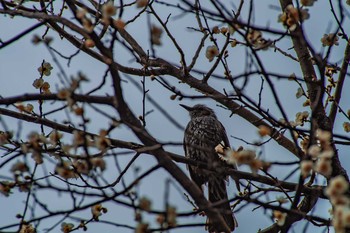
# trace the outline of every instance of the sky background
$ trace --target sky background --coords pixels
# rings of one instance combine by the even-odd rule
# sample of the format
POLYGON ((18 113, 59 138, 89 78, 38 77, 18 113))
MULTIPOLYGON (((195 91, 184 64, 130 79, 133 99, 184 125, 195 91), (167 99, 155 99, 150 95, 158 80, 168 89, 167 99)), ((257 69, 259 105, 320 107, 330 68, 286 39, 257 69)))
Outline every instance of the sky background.
MULTIPOLYGON (((260 140, 256 128, 243 119, 219 107, 210 99, 188 100, 179 101, 170 99, 171 93, 163 88, 159 83, 146 78, 146 85, 150 96, 179 122, 182 128, 176 127, 148 101, 146 105, 148 111, 153 110, 146 118, 148 131, 162 142, 182 143, 183 129, 189 120, 188 113, 178 105, 181 104, 193 105, 197 103, 204 103, 213 108, 226 129, 232 147, 237 148, 242 145, 246 148, 257 149, 266 161, 296 161, 295 157, 272 141, 260 148, 245 145, 243 142, 232 137, 237 137, 252 142, 260 140)), ((52 93, 63 87, 59 78, 60 72, 52 57, 44 45, 34 46, 31 41, 34 34, 42 35, 46 29, 41 27, 15 43, 0 50, 0 96, 5 97, 21 95, 25 93, 38 93, 31 83, 40 76, 37 70, 43 60, 50 62, 54 68, 51 76, 44 79, 50 83, 52 93)), ((193 15, 189 14, 181 15, 179 10, 158 5, 154 8, 164 21, 171 12, 171 17, 168 24, 170 29, 190 60, 199 42, 201 35, 188 29, 197 26, 193 15)), ((311 18, 304 26, 308 39, 313 45, 316 51, 323 51, 320 39, 324 34, 334 30, 336 26, 332 18, 326 1, 317 1, 309 11, 311 18)), ((106 69, 105 65, 80 52, 71 62, 69 67, 64 59, 58 58, 68 76, 74 76, 81 70, 91 81, 82 85, 84 92, 92 89, 100 83, 106 69)), ((140 196, 145 196, 151 199, 154 208, 160 210, 164 209, 165 182, 171 177, 161 169, 142 181, 138 188, 140 196)), ((240 226, 235 232, 255 232, 271 225, 272 221, 263 209, 255 209, 256 205, 249 205, 235 214, 240 226)), ((279 6, 275 1, 255 1, 253 23, 262 27, 268 26, 283 31, 283 26, 276 21, 280 13, 279 6)), ((305 99, 296 100, 295 95, 298 87, 295 83, 275 79, 274 84, 291 121, 297 112, 310 110, 301 106, 305 99)), ((267 69, 272 72, 288 75, 294 72, 299 77, 301 73, 297 63, 271 50, 259 52, 267 69)), ((26 194, 16 191, 9 197, 0 196, 0 205, 5 211, 0 212, 0 226, 16 222, 15 214, 22 213, 26 194)), ((0 39, 5 41, 38 22, 19 17, 0 16, 0 39)), ((142 115, 142 94, 129 79, 133 79, 140 84, 142 77, 122 75, 125 98, 136 115, 142 115)), ((135 225, 132 212, 129 208, 109 203, 107 213, 99 219, 114 221, 121 224, 135 225)), ((144 14, 125 29, 136 39, 145 50, 149 49, 149 35, 147 29, 147 18, 144 14)), ((234 75, 244 72, 246 59, 244 46, 229 48, 230 55, 229 59, 230 67, 234 75)), ((156 56, 179 65, 180 57, 170 40, 163 34, 161 47, 157 47, 156 56)), ((175 205, 179 211, 190 211, 192 208, 186 200, 178 184, 173 182, 170 186, 170 193, 169 203, 175 205)), ((52 208, 62 209, 71 207, 71 199, 53 192, 40 192, 39 199, 47 201, 52 208)), ((89 132, 97 132, 102 128, 108 128, 110 122, 87 106, 91 122, 88 126, 89 132)), ((69 57, 77 49, 64 40, 59 39, 52 30, 47 34, 55 38, 51 46, 69 57)), ((126 66, 140 67, 120 44, 115 49, 115 60, 126 66)), ((136 138, 125 126, 112 131, 110 137, 128 141, 138 142, 136 138)), ((267 87, 263 91, 263 106, 271 111, 277 119, 281 117, 267 87)), ((141 155, 135 163, 143 172, 157 163, 151 155, 141 155)), ((245 90, 252 98, 257 99, 261 81, 259 76, 251 79, 245 90)), ((199 93, 171 77, 165 78, 185 94, 198 95, 199 93)), ((116 231, 114 226, 93 223, 88 226, 88 232, 105 232, 116 231)), ((332 52, 332 61, 340 64, 346 43, 342 42, 332 52)), ((324 217, 328 216, 329 205, 324 201, 320 200, 314 212, 315 215, 324 217)), ((107 180, 114 181, 117 172, 111 158, 107 165, 109 169, 103 174, 107 180)), ((206 72, 211 64, 202 53, 195 68, 206 72)), ((279 168, 273 167, 271 173, 280 179, 284 178, 294 167, 286 171, 285 167, 279 168)), ((347 160, 346 148, 339 147, 340 158, 346 171, 350 168, 350 164, 347 160)), ((21 137, 26 138, 27 133, 38 129, 38 125, 23 123, 21 137)), ((226 82, 210 78, 210 84, 218 90, 229 87, 226 82)), ((125 21, 131 18, 140 10, 129 6, 122 17, 125 21)), ((107 77, 107 84, 95 94, 104 95, 114 95, 107 77)), ((16 131, 18 124, 17 120, 3 117, 9 129, 16 131)), ((204 217, 190 217, 186 219, 181 218, 178 222, 197 222, 204 223, 204 217)), ((349 92, 345 91, 341 103, 344 109, 349 109, 349 92)), ((342 129, 343 118, 339 115, 335 127, 335 132, 345 134, 342 129)), ((118 157, 118 162, 123 169, 132 154, 118 157)), ((182 146, 166 146, 167 150, 183 155, 182 146)), ((283 40, 277 45, 285 50, 292 47, 291 40, 283 40)), ((48 101, 44 106, 45 112, 55 108, 62 103, 52 103, 48 101)), ((231 181, 227 189, 231 198, 238 193, 231 181)), ((41 231, 56 222, 60 219, 56 217, 40 226, 41 231)), ((65 112, 59 112, 51 117, 59 122, 65 118, 65 112)), ((304 228, 305 222, 294 224, 294 232, 299 232, 304 228)), ((9 176, 9 167, 3 167, 0 172, 0 177, 9 176)), ((125 176, 126 181, 131 181, 135 176, 132 168, 125 176)), ((76 216, 90 218, 90 209, 76 214, 76 216)), ((155 224, 155 215, 143 215, 150 224, 155 224)), ((248 9, 244 6, 241 20, 246 21, 248 9)), ((185 232, 204 232, 203 227, 190 229, 185 232)), ((116 114, 112 108, 102 108, 110 114, 116 114)), ((116 228, 118 232, 133 232, 125 228, 116 228)), ((265 33, 263 37, 275 39, 277 37, 265 33)), ((296 181, 298 177, 296 173, 289 181, 296 181)), ((238 170, 249 171, 247 167, 241 166, 238 170)), ((160 24, 151 16, 151 23, 160 24)), ((69 141, 71 137, 66 134, 63 139, 69 141)), ((314 227, 310 226, 308 232, 315 232, 314 227)), ((222 75, 222 67, 215 72, 222 75)), ((177 164, 186 172, 186 166, 177 164)), ((171 232, 184 232, 183 228, 171 232)), ((52 164, 47 164, 47 169, 52 169, 52 164)), ((202 7, 210 7, 205 1, 202 7)), ((201 77, 193 72, 194 77, 201 77)), ((230 1, 236 5, 238 1, 230 1)), ((346 81, 344 87, 350 84, 346 81)), ((114 189, 121 190, 122 186, 114 189)), ((211 44, 207 42, 205 47, 211 44)), ((52 232, 58 232, 59 228, 52 232)))

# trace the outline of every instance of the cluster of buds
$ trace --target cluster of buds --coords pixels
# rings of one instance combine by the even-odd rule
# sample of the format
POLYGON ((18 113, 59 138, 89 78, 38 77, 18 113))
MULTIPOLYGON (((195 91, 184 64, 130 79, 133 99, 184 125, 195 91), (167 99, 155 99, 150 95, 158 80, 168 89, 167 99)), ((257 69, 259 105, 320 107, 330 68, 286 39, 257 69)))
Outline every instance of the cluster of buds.
POLYGON ((10 143, 12 136, 13 136, 11 132, 8 132, 0 131, 0 146, 3 145, 10 143))
POLYGON ((150 211, 152 206, 152 203, 150 199, 146 197, 142 197, 141 199, 140 197, 139 204, 139 208, 142 210, 146 211, 150 211))
POLYGON ((78 159, 74 159, 73 162, 69 161, 64 161, 57 165, 55 171, 58 175, 65 179, 76 178, 80 175, 89 175, 91 170, 95 169, 100 169, 100 171, 104 171, 106 168, 106 163, 103 158, 99 157, 92 157, 94 158, 78 159))
POLYGON ((206 54, 205 55, 206 57, 209 61, 210 62, 214 60, 214 58, 218 56, 219 55, 219 51, 216 45, 210 45, 212 46, 208 46, 206 50, 206 54))
POLYGON ((108 1, 107 3, 103 4, 102 9, 102 14, 103 18, 108 18, 113 16, 116 15, 117 9, 114 5, 113 1, 108 1))
POLYGON ((241 147, 236 151, 233 150, 229 148, 224 148, 222 144, 220 144, 215 147, 216 154, 217 152, 220 159, 221 159, 229 164, 236 164, 239 166, 244 164, 249 166, 252 171, 252 172, 256 173, 259 169, 267 170, 270 166, 270 164, 264 161, 258 159, 257 160, 255 151, 251 150, 245 150, 241 147))
POLYGON ((76 178, 79 176, 74 172, 74 169, 70 161, 63 161, 62 163, 58 164, 57 165, 55 169, 55 173, 56 173, 60 176, 65 179, 76 178))
POLYGON ((31 177, 29 174, 29 168, 26 163, 19 161, 17 161, 17 162, 13 164, 10 171, 13 173, 14 177, 14 181, 1 181, 0 184, 0 193, 7 197, 11 194, 11 190, 16 187, 18 187, 19 191, 22 192, 27 192, 30 190, 31 184, 30 179, 31 181, 31 177))
POLYGON ((75 113, 78 116, 80 116, 84 114, 84 109, 77 104, 72 97, 76 89, 77 90, 80 86, 81 82, 85 82, 89 80, 87 78, 83 73, 79 72, 77 78, 73 78, 72 77, 71 82, 68 88, 65 88, 58 91, 57 96, 59 99, 66 100, 67 104, 71 111, 75 113))
MULTIPOLYGON (((301 161, 300 166, 301 170, 301 174, 305 179, 309 174, 313 170, 326 177, 330 176, 332 172, 332 167, 331 160, 334 154, 333 150, 331 146, 331 132, 318 129, 316 132, 316 136, 318 140, 318 144, 312 145, 307 149, 307 154, 311 156, 311 160, 305 160, 301 161)), ((303 148, 306 149, 308 142, 306 139, 307 143, 303 143, 303 148)))
POLYGON ((91 135, 87 134, 83 131, 79 131, 77 130, 73 131, 73 143, 70 145, 66 145, 66 152, 69 153, 69 149, 73 149, 75 150, 79 147, 95 147, 100 150, 104 151, 111 145, 111 141, 108 137, 108 131, 101 129, 99 135, 92 137, 91 135))
MULTIPOLYGON (((152 206, 152 202, 149 198, 145 197, 141 197, 139 200, 139 205, 138 205, 140 210, 135 211, 135 221, 139 222, 138 223, 137 229, 139 229, 135 231, 138 232, 145 232, 141 230, 145 230, 149 229, 148 228, 148 223, 143 222, 143 218, 142 211, 151 211, 152 206)), ((144 231, 146 232, 148 231, 144 231)))
POLYGON ((7 197, 11 194, 11 190, 15 185, 15 183, 13 182, 5 181, 1 181, 0 184, 0 193, 7 197))
POLYGON ((258 128, 258 134, 262 137, 271 135, 271 128, 265 125, 260 125, 258 128))
POLYGON ((330 78, 331 77, 339 71, 341 69, 338 66, 334 65, 326 65, 325 70, 325 75, 330 78))
POLYGON ((306 94, 302 88, 300 86, 297 90, 296 94, 295 95, 297 99, 301 98, 302 96, 306 96, 306 94))
MULTIPOLYGON (((101 22, 105 25, 109 25, 112 19, 112 21, 115 27, 120 28, 124 28, 125 24, 122 20, 115 20, 110 18, 115 15, 116 15, 117 11, 117 7, 115 6, 114 5, 113 1, 108 1, 102 5, 101 10, 101 15, 102 17, 101 22)), ((92 33, 94 29, 98 22, 93 22, 86 9, 82 8, 83 9, 78 9, 76 13, 76 17, 80 20, 83 26, 83 27, 87 33, 92 33)), ((93 48, 95 45, 95 41, 88 36, 86 36, 84 43, 85 46, 89 48, 93 48)))
POLYGON ((152 207, 152 203, 150 199, 146 197, 141 197, 139 200, 139 207, 141 211, 135 211, 135 221, 139 222, 135 230, 136 233, 144 233, 149 232, 149 224, 143 221, 142 211, 150 211, 152 207))
POLYGON ((149 231, 149 225, 148 223, 140 222, 139 222, 135 230, 135 233, 148 233, 149 231))
POLYGON ((235 29, 230 25, 227 27, 223 27, 219 28, 218 26, 213 27, 212 32, 212 33, 217 34, 222 33, 220 34, 227 35, 228 32, 231 36, 235 31, 235 29))
MULTIPOLYGON (((28 165, 28 161, 24 161, 18 160, 12 164, 10 171, 13 175, 14 181, 9 182, 9 181, 0 182, 0 191, 3 195, 7 196, 11 193, 11 189, 17 186, 20 192, 28 192, 31 187, 31 180, 32 178, 30 174, 31 173, 30 168, 28 165)), ((42 151, 43 153, 43 145, 50 142, 45 138, 47 137, 37 133, 30 133, 28 137, 28 141, 21 143, 21 150, 23 154, 30 153, 33 160, 38 164, 42 164, 43 162, 42 151)))
POLYGON ((116 20, 110 18, 116 15, 117 11, 117 7, 115 6, 113 1, 109 1, 104 4, 103 5, 101 9, 102 17, 102 23, 106 25, 109 25, 111 21, 109 20, 112 20, 113 24, 118 27, 116 21, 116 20))
POLYGON ((296 28, 299 22, 301 22, 309 18, 309 14, 307 9, 299 9, 290 4, 290 5, 287 6, 282 14, 280 14, 278 18, 278 22, 280 22, 291 31, 294 31, 296 28))
POLYGON ((22 143, 21 145, 21 149, 23 153, 32 153, 32 157, 34 161, 38 164, 42 164, 43 163, 42 154, 41 154, 43 149, 42 148, 44 144, 48 144, 49 142, 45 136, 40 134, 36 132, 33 132, 28 135, 28 140, 26 143, 22 143))
POLYGON ((79 174, 88 175, 92 166, 88 162, 86 159, 77 159, 73 161, 72 165, 75 169, 75 172, 79 174))
POLYGON ((62 134, 55 130, 50 133, 50 134, 48 138, 47 138, 43 135, 36 132, 33 132, 28 135, 28 141, 24 143, 21 144, 21 149, 23 153, 32 153, 31 157, 32 157, 34 161, 38 164, 42 164, 43 162, 42 153, 44 149, 43 148, 44 144, 47 149, 49 149, 54 148, 63 136, 62 134))
POLYGON ((70 223, 63 222, 61 225, 61 231, 64 233, 68 233, 72 231, 74 227, 74 224, 70 223))
MULTIPOLYGON (((37 79, 35 79, 32 85, 35 88, 40 90, 40 93, 45 94, 49 94, 51 93, 50 88, 50 84, 46 81, 43 80, 44 76, 49 76, 51 75, 51 71, 53 68, 49 62, 43 62, 43 63, 38 69, 39 74, 40 72, 40 77, 37 79)), ((31 112, 30 110, 29 112, 31 112)))
POLYGON ((30 170, 27 164, 21 161, 17 161, 17 162, 13 164, 10 170, 14 177, 14 181, 6 181, 0 182, 0 191, 3 195, 7 196, 11 193, 11 189, 15 187, 18 187, 19 191, 22 192, 27 192, 30 190, 31 184, 30 180, 31 182, 30 170))
POLYGON ((49 94, 51 93, 50 88, 50 84, 47 82, 42 79, 44 78, 38 78, 40 79, 35 79, 32 85, 37 89, 40 89, 41 93, 45 94, 49 94))
POLYGON ((338 46, 339 44, 339 38, 336 34, 332 33, 328 34, 324 34, 322 38, 321 37, 321 42, 323 47, 330 46, 334 46, 332 45, 338 46))
POLYGON ((136 0, 136 7, 139 8, 143 8, 147 6, 148 6, 148 0, 136 0))
POLYGON ((166 215, 162 214, 159 214, 156 219, 156 222, 160 225, 164 227, 175 227, 177 223, 176 216, 177 218, 176 209, 175 207, 168 207, 167 210, 166 215))
POLYGON ((74 132, 73 130, 73 143, 69 145, 65 145, 64 148, 65 153, 69 154, 70 153, 70 149, 74 149, 76 151, 78 147, 93 147, 98 144, 102 144, 103 146, 104 147, 95 146, 99 149, 101 149, 105 150, 107 145, 111 144, 108 138, 107 139, 105 134, 98 136, 95 137, 95 140, 93 140, 92 136, 89 135, 84 133, 83 131, 79 131, 75 130, 74 132), (108 141, 104 143, 103 142, 103 141, 108 141))
MULTIPOLYGON (((295 115, 295 121, 290 121, 288 122, 284 119, 283 118, 278 121, 283 127, 292 127, 294 128, 298 126, 304 126, 304 123, 309 121, 309 112, 307 111, 303 111, 305 112, 297 112, 295 115)), ((293 131, 295 139, 296 138, 298 138, 300 136, 297 131, 293 131)))
MULTIPOLYGON (((101 157, 92 157, 86 156, 81 158, 75 158, 71 160, 62 161, 56 166, 55 171, 58 175, 65 179, 76 178, 80 175, 89 175, 91 170, 99 169, 102 173, 106 168, 106 164, 105 160, 101 157)), ((99 135, 94 137, 82 131, 74 130, 73 135, 72 144, 62 144, 61 147, 62 151, 68 156, 73 152, 78 150, 78 148, 83 147, 93 147, 98 149, 104 152, 108 148, 111 143, 109 138, 107 138, 107 130, 101 130, 99 135)), ((60 139, 60 135, 55 131, 50 134, 50 138, 53 143, 60 139)))
MULTIPOLYGON (((166 212, 164 213, 158 214, 156 218, 156 222, 163 227, 175 227, 177 223, 177 215, 176 208, 172 206, 167 206, 166 212)), ((142 216, 142 211, 146 211, 151 211, 152 207, 152 203, 150 199, 146 197, 141 197, 139 201, 139 208, 141 211, 137 211, 135 216, 135 220, 139 223, 136 232, 148 232, 146 231, 142 231, 148 229, 148 223, 144 223, 143 220, 142 216)))
POLYGON ((101 216, 103 212, 104 214, 108 212, 108 209, 104 207, 100 204, 97 204, 93 206, 92 205, 91 210, 92 216, 95 221, 98 221, 99 220, 99 216, 101 216))
POLYGON ((88 16, 87 11, 86 9, 78 9, 76 13, 76 17, 79 19, 80 19, 84 29, 87 31, 85 32, 91 33, 94 29, 95 25, 94 24, 88 16))
POLYGON ((284 225, 287 215, 287 213, 284 213, 280 211, 276 210, 274 211, 273 212, 273 216, 277 224, 277 225, 282 226, 284 225))
POLYGON ((349 188, 349 182, 342 176, 336 176, 330 180, 328 187, 326 189, 325 193, 329 198, 333 206, 333 212, 332 210, 333 215, 332 224, 334 228, 337 233, 341 233, 346 232, 345 230, 350 227, 350 207, 349 209, 350 200, 345 194, 349 188))
POLYGON ((303 112, 299 112, 296 114, 295 123, 297 125, 303 126, 305 122, 307 122, 309 116, 309 112, 305 111, 303 112))
POLYGON ((158 27, 154 25, 152 25, 150 33, 151 33, 151 40, 152 44, 156 45, 160 45, 162 44, 161 39, 161 35, 162 37, 163 32, 162 28, 158 27))
POLYGON ((175 227, 177 224, 177 215, 176 208, 172 206, 168 206, 167 208, 166 215, 166 225, 170 227, 175 227))
MULTIPOLYGON (((235 23, 231 24, 230 24, 226 27, 224 26, 220 28, 218 26, 214 26, 211 31, 214 34, 220 34, 220 33, 225 36, 232 35, 238 30, 241 28, 239 24, 233 24, 235 23)), ((239 42, 235 39, 230 39, 231 42, 230 43, 231 47, 235 47, 239 42)), ((213 41, 213 38, 212 39, 213 41)))
POLYGON ((45 36, 45 38, 43 38, 37 35, 34 35, 32 39, 32 43, 35 45, 37 45, 43 42, 44 43, 48 45, 53 41, 53 38, 48 36, 45 36))
POLYGON ((99 135, 95 137, 94 136, 95 146, 95 147, 102 151, 104 151, 111 145, 111 141, 110 140, 107 136, 108 136, 108 132, 109 131, 101 129, 99 135))
MULTIPOLYGON (((78 146, 92 146, 105 151, 110 144, 106 131, 102 130, 99 136, 96 136, 95 141, 88 135, 81 131, 73 131, 73 144, 61 144, 60 140, 63 136, 59 131, 54 130, 46 137, 36 132, 29 133, 27 142, 21 143, 21 149, 24 154, 30 153, 33 160, 38 164, 43 164, 43 152, 47 152, 51 155, 55 155, 55 153, 49 151, 56 149, 57 145, 60 145, 64 153, 69 154, 71 149, 77 150, 78 146)), ((84 159, 73 159, 73 161, 62 161, 56 165, 55 172, 64 179, 77 178, 79 174, 88 175, 92 169, 98 169, 103 172, 106 168, 106 163, 102 157, 94 157, 88 158, 84 159)), ((29 171, 29 169, 26 163, 19 161, 12 165, 11 171, 16 177, 20 176, 29 171)), ((3 185, 4 193, 6 193, 6 187, 3 185)), ((58 156, 56 159, 60 159, 58 156)))
POLYGON ((271 44, 270 41, 263 38, 262 33, 261 31, 250 29, 247 34, 246 38, 249 44, 251 44, 254 48, 259 49, 267 50, 270 44, 271 44))
POLYGON ((34 228, 32 224, 29 224, 25 222, 26 223, 23 223, 19 232, 20 233, 36 233, 36 229, 34 228))
POLYGON ((49 76, 51 75, 51 71, 53 68, 49 62, 45 62, 38 68, 38 72, 39 72, 41 76, 49 76))
POLYGON ((343 124, 343 128, 345 132, 349 133, 350 131, 350 122, 344 122, 343 124))
POLYGON ((32 113, 34 108, 35 107, 31 104, 28 104, 24 105, 23 103, 19 102, 15 104, 15 106, 19 111, 23 113, 23 112, 26 113, 32 113))

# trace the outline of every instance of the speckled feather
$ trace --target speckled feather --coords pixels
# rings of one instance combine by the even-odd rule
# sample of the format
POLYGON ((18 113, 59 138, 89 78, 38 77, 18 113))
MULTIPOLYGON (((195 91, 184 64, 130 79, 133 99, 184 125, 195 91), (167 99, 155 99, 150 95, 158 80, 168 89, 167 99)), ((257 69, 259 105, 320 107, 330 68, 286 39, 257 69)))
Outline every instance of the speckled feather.
MULTIPOLYGON (((209 115, 210 116, 201 116, 192 118, 186 127, 184 141, 185 156, 191 159, 198 161, 204 162, 213 167, 223 165, 226 163, 220 160, 214 148, 219 144, 223 142, 225 146, 230 147, 225 130, 220 122, 213 116, 209 115)), ((196 182, 199 187, 203 184, 208 181, 208 175, 211 173, 206 170, 199 169, 194 166, 190 166, 189 169, 191 174, 191 178, 196 182)))
MULTIPOLYGON (((192 107, 181 105, 190 112, 191 119, 186 128, 184 138, 184 144, 185 156, 196 161, 204 162, 213 168, 227 166, 227 164, 219 158, 218 154, 215 152, 215 148, 218 144, 223 143, 225 147, 230 147, 226 132, 222 124, 218 120, 213 110, 203 105, 196 105, 192 107)), ((218 174, 214 172, 199 168, 191 165, 189 168, 191 178, 201 189, 203 184, 208 183, 209 201, 213 203, 228 199, 227 194, 225 180, 227 177, 218 174)), ((226 202, 217 206, 228 226, 233 231, 237 224, 232 213, 229 203, 226 202)), ((209 232, 224 232, 223 228, 214 228, 213 226, 209 226, 209 232)))

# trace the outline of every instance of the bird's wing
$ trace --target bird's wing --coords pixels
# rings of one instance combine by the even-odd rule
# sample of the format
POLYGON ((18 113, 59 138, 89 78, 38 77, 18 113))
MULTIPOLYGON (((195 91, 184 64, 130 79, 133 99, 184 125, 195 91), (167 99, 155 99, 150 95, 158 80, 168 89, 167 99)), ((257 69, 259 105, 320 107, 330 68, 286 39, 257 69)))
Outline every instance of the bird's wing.
MULTIPOLYGON (((230 147, 230 145, 226 131, 224 127, 221 123, 222 122, 219 122, 220 126, 223 129, 219 131, 222 132, 223 132, 221 136, 225 147, 230 147)), ((238 189, 239 192, 240 190, 239 179, 235 178, 232 174, 231 177, 234 181, 235 181, 237 189, 238 189)), ((237 170, 237 166, 236 164, 232 164, 232 167, 237 170)), ((226 179, 227 181, 229 180, 227 179, 226 179)))
MULTIPOLYGON (((186 136, 184 136, 183 141, 183 148, 185 153, 185 157, 188 158, 189 158, 187 148, 189 145, 187 145, 186 138, 186 136)), ((186 127, 185 132, 188 130, 189 126, 189 123, 186 127)), ((191 170, 189 168, 189 166, 190 165, 186 164, 187 169, 191 170)))
POLYGON ((218 121, 220 125, 221 129, 220 132, 222 132, 222 135, 220 135, 222 138, 223 143, 224 141, 224 146, 226 147, 230 147, 230 145, 226 131, 224 127, 221 122, 218 121))

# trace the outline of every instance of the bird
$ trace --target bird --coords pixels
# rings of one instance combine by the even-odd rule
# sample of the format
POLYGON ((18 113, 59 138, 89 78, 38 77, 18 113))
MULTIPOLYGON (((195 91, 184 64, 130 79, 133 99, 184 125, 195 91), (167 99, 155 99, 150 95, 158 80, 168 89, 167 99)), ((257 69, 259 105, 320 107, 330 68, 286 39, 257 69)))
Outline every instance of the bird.
MULTIPOLYGON (((214 168, 210 171, 209 170, 200 168, 194 165, 189 165, 188 168, 192 180, 203 192, 203 185, 208 183, 208 198, 211 203, 221 202, 222 203, 215 206, 221 214, 231 232, 238 226, 237 222, 232 212, 228 199, 226 187, 226 181, 228 177, 222 174, 219 174, 213 171, 216 168, 228 166, 226 162, 221 159, 215 150, 215 147, 222 143, 224 147, 230 147, 229 141, 224 127, 217 117, 214 111, 205 105, 201 104, 197 104, 192 107, 181 104, 180 105, 189 112, 190 120, 186 127, 183 141, 185 156, 193 160, 206 163, 210 168, 214 168)), ((215 226, 210 224, 211 222, 209 218, 207 221, 209 223, 208 230, 210 232, 227 232, 227 227, 223 226, 215 226)), ((230 165, 235 169, 236 169, 236 165, 230 165)))

